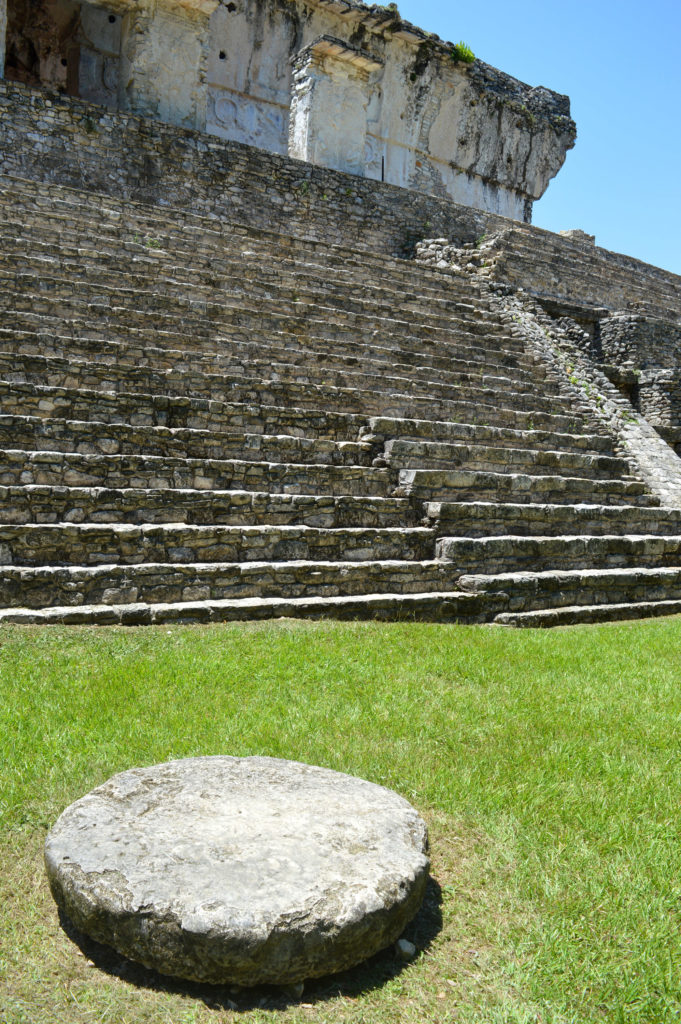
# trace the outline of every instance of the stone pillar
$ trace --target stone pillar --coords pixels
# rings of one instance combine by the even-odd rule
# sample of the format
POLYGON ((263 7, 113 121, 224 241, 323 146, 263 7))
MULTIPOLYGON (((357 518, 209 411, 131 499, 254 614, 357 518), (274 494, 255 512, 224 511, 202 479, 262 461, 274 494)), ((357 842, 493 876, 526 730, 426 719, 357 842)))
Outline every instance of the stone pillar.
POLYGON ((0 0, 0 78, 4 77, 5 54, 6 48, 7 9, 7 4, 8 0, 0 0))
POLYGON ((206 72, 210 16, 218 5, 219 0, 138 0, 125 11, 123 23, 119 104, 122 109, 184 127, 205 131, 206 117, 206 72))
POLYGON ((330 36, 324 36, 302 50, 293 60, 292 92, 289 126, 289 156, 334 169, 364 176, 366 168, 367 111, 371 91, 370 76, 382 68, 382 64, 370 55, 330 36))

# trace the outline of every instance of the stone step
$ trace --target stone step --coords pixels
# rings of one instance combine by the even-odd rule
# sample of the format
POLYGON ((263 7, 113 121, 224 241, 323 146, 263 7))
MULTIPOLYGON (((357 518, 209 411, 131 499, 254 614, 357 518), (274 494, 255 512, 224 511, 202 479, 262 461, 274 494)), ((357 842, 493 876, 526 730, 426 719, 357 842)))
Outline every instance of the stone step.
MULTIPOLYGON (((191 331, 222 326, 238 326, 249 318, 259 320, 263 330, 312 331, 322 337, 336 340, 348 331, 398 333, 424 339, 450 341, 459 324, 449 316, 428 315, 425 311, 410 313, 394 308, 382 309, 369 302, 333 306, 321 291, 315 301, 292 297, 249 295, 244 291, 233 296, 215 288, 206 296, 185 291, 180 287, 173 293, 135 287, 119 274, 118 286, 113 278, 110 284, 94 284, 89 288, 82 277, 54 277, 31 271, 0 268, 0 309, 8 316, 14 311, 53 312, 57 310, 61 316, 96 316, 123 323, 139 324, 152 319, 163 329, 181 324, 191 331)), ((522 343, 510 336, 498 319, 490 317, 486 322, 466 321, 466 331, 479 336, 493 349, 503 348, 509 351, 523 351, 522 343)))
POLYGON ((153 603, 171 603, 183 601, 210 601, 230 599, 282 597, 288 598, 352 596, 377 593, 402 595, 456 590, 451 567, 439 561, 316 561, 294 560, 281 562, 179 563, 147 563, 140 565, 121 565, 38 567, 4 566, 0 579, 0 608, 43 608, 62 605, 153 603))
POLYGON ((528 472, 533 475, 556 474, 593 479, 610 479, 631 473, 629 463, 623 459, 604 455, 501 446, 497 447, 479 444, 458 444, 394 439, 386 442, 384 456, 391 469, 447 469, 462 468, 484 472, 528 472))
MULTIPOLYGON (((316 365, 330 355, 329 337, 318 337, 311 332, 263 331, 257 317, 225 330, 217 328, 187 332, 183 320, 176 330, 160 330, 151 323, 138 326, 92 319, 61 317, 31 311, 12 312, 0 336, 3 351, 50 356, 83 358, 103 362, 133 362, 161 369, 181 365, 200 372, 216 372, 237 358, 242 366, 268 355, 280 362, 316 365)), ((431 379, 431 371, 452 375, 460 371, 509 377, 520 385, 545 380, 555 387, 557 379, 530 354, 509 353, 501 348, 482 347, 473 336, 453 331, 451 341, 438 343, 403 335, 388 336, 374 331, 364 338, 353 332, 331 348, 332 359, 339 367, 362 366, 383 373, 387 363, 393 371, 402 366, 405 372, 419 371, 424 378, 431 379)))
MULTIPOLYGON (((217 252, 233 252, 242 258, 251 251, 265 264, 274 252, 283 252, 294 258, 315 264, 351 280, 362 282, 370 273, 377 273, 399 290, 414 288, 414 265, 409 261, 366 250, 359 251, 339 245, 317 242, 239 223, 222 224, 217 218, 175 209, 170 219, 167 210, 152 204, 99 195, 94 203, 90 194, 81 190, 7 175, 0 178, 0 207, 4 215, 2 220, 18 229, 32 228, 31 235, 39 237, 45 224, 61 239, 75 238, 85 245, 113 255, 132 253, 153 255, 157 246, 211 262, 217 252), (180 248, 183 240, 188 249, 180 248)), ((477 282, 455 278, 443 284, 439 271, 418 267, 419 293, 434 295, 451 294, 460 287, 469 295, 486 298, 477 282)))
MULTIPOLYGON (((112 424, 128 423, 136 427, 165 427, 173 430, 188 429, 213 433, 267 434, 319 438, 319 445, 324 440, 343 442, 354 437, 378 450, 386 440, 385 431, 409 437, 415 434, 448 439, 462 438, 496 446, 521 444, 541 449, 583 452, 589 450, 607 452, 612 448, 610 440, 594 435, 560 434, 538 430, 527 431, 453 422, 374 418, 368 420, 358 415, 306 410, 286 409, 274 406, 217 402, 141 394, 109 393, 84 389, 62 388, 4 381, 0 379, 0 408, 5 414, 112 424), (374 433, 372 427, 380 427, 380 433, 374 433)), ((466 410, 472 419, 479 411, 470 403, 466 410)))
MULTIPOLYGON (((490 398, 497 395, 505 402, 537 403, 538 381, 533 386, 517 384, 509 378, 472 373, 453 374, 450 381, 420 379, 409 373, 399 376, 394 372, 376 372, 350 367, 335 369, 331 367, 278 363, 273 359, 257 358, 245 365, 238 361, 231 367, 212 368, 212 372, 191 370, 183 364, 162 370, 119 360, 113 363, 83 361, 73 354, 67 359, 0 350, 0 377, 7 379, 22 378, 40 383, 49 373, 48 380, 53 380, 55 372, 79 365, 86 374, 85 385, 92 388, 101 379, 106 386, 113 372, 119 381, 129 367, 131 379, 144 379, 144 389, 200 396, 225 397, 225 386, 244 381, 268 380, 315 388, 324 387, 411 395, 448 401, 466 392, 472 397, 490 398)), ((567 407, 568 403, 553 392, 553 386, 547 383, 541 390, 541 402, 546 406, 567 407)))
POLYGON ((460 502, 433 502, 426 505, 427 520, 433 524, 441 535, 457 535, 467 537, 503 536, 510 535, 525 537, 531 536, 648 534, 662 536, 681 535, 681 510, 659 507, 600 504, 500 503, 488 501, 464 501, 460 502))
POLYGON ((150 563, 186 564, 195 563, 323 561, 359 562, 389 560, 425 560, 433 558, 434 531, 423 528, 395 528, 381 529, 353 528, 325 529, 299 525, 279 526, 261 524, 248 526, 196 525, 169 523, 141 525, 57 523, 53 525, 0 525, 0 562, 1 566, 56 566, 139 565, 150 563))
POLYGON ((34 452, 12 449, 0 450, 0 485, 9 486, 28 484, 59 486, 156 489, 161 488, 189 488, 201 490, 242 490, 305 494, 376 496, 389 496, 394 486, 387 470, 356 466, 337 466, 265 463, 230 460, 185 459, 139 455, 85 455, 44 451, 34 452))
POLYGON ((230 459, 253 462, 300 463, 343 466, 369 466, 375 453, 373 445, 359 442, 322 440, 281 435, 254 434, 153 426, 133 426, 125 424, 0 414, 0 448, 87 454, 151 455, 164 457, 219 460, 230 459))
POLYGON ((490 596, 504 594, 508 596, 507 612, 523 612, 575 606, 593 606, 681 600, 681 567, 608 569, 562 570, 484 575, 472 574, 459 576, 458 585, 464 592, 490 596))
POLYGON ((496 306, 488 293, 478 288, 476 280, 465 276, 445 280, 437 273, 429 279, 421 266, 403 261, 397 266, 378 254, 373 267, 357 261, 330 259, 303 251, 291 254, 279 248, 253 252, 241 244, 231 252, 222 237, 201 254, 194 249, 191 237, 175 236, 172 251, 152 250, 120 240, 94 246, 89 240, 65 238, 62 231, 55 235, 42 221, 27 233, 26 228, 0 225, 0 264, 12 266, 19 258, 26 269, 35 269, 41 277, 62 278, 62 268, 106 283, 107 275, 121 275, 121 265, 131 271, 131 280, 144 289, 145 279, 158 279, 162 288, 165 281, 169 290, 209 294, 247 289, 254 294, 287 296, 309 302, 322 293, 333 303, 364 303, 366 308, 385 309, 389 315, 396 309, 418 316, 470 324, 473 331, 496 333, 499 329, 496 306))
MULTIPOLYGON (((49 238, 95 251, 100 255, 157 258, 159 254, 172 253, 183 259, 189 256, 201 266, 210 269, 215 258, 255 258, 265 265, 273 253, 316 267, 354 282, 360 282, 370 275, 388 280, 393 288, 409 290, 414 288, 414 272, 411 261, 370 250, 359 251, 335 244, 327 244, 238 223, 223 225, 217 219, 174 209, 171 217, 156 205, 97 195, 95 204, 88 192, 71 190, 71 196, 56 191, 59 187, 40 183, 43 189, 29 193, 26 188, 27 180, 2 177, 0 181, 0 206, 9 237, 26 231, 31 238, 41 238, 47 228, 49 238)), ((443 287, 442 275, 427 268, 419 268, 419 293, 434 296, 454 295, 458 286, 467 294, 484 295, 478 283, 456 280, 443 287)))
POLYGON ((275 526, 304 526, 329 529, 345 527, 383 528, 393 527, 410 528, 418 525, 422 514, 404 498, 289 494, 247 491, 211 491, 191 489, 157 489, 72 487, 61 485, 0 486, 0 524, 107 523, 139 524, 156 523, 219 524, 237 526, 264 524, 275 526))
MULTIPOLYGON (((131 253, 125 263, 125 276, 121 275, 121 252, 105 256, 82 246, 70 246, 62 240, 54 242, 50 248, 33 237, 7 237, 8 225, 0 230, 0 275, 15 272, 16 262, 20 261, 23 274, 35 274, 40 280, 69 281, 65 275, 72 271, 82 286, 98 290, 109 289, 122 281, 128 290, 145 292, 152 287, 160 296, 190 296, 197 300, 209 301, 219 296, 247 296, 269 300, 277 298, 280 302, 336 306, 347 311, 364 312, 382 309, 387 313, 399 309, 401 315, 411 314, 426 323, 457 322, 476 330, 485 324, 492 335, 500 330, 497 318, 483 303, 474 311, 467 302, 458 307, 443 288, 439 299, 431 294, 425 298, 416 291, 386 287, 381 277, 365 274, 363 281, 348 281, 324 267, 314 267, 296 260, 285 260, 270 252, 266 262, 236 253, 228 261, 221 250, 214 251, 205 267, 196 267, 196 254, 158 251, 150 258, 147 254, 131 253)), ((46 226, 41 224, 39 230, 44 239, 46 226)))
POLYGON ((36 609, 17 607, 0 609, 0 622, 43 625, 51 624, 128 625, 143 625, 179 623, 203 623, 280 618, 338 619, 342 620, 367 619, 382 621, 430 621, 472 623, 488 621, 496 606, 503 606, 503 602, 483 600, 471 595, 447 591, 417 594, 363 594, 351 596, 283 598, 249 598, 167 603, 141 603, 65 606, 36 609))
MULTIPOLYGON (((403 362, 402 354, 406 349, 417 355, 433 351, 467 361, 470 355, 478 364, 471 372, 488 368, 492 374, 509 376, 515 357, 509 360, 505 347, 482 341, 478 344, 452 330, 440 339, 432 340, 416 329, 372 328, 365 332, 327 318, 315 318, 270 316, 255 310, 237 306, 227 319, 214 319, 174 313, 167 316, 118 306, 114 310, 98 304, 25 297, 6 295, 2 322, 16 329, 42 334, 49 332, 98 339, 109 339, 160 346, 220 354, 235 343, 255 346, 263 357, 270 342, 283 347, 295 346, 298 351, 311 347, 319 351, 328 348, 357 355, 362 361, 368 346, 374 351, 383 339, 397 339, 392 347, 400 349, 393 354, 394 363, 403 362)), ((546 380, 548 388, 555 391, 557 379, 540 371, 537 379, 546 380)), ((528 383, 526 377, 518 379, 519 390, 528 383)), ((525 360, 525 366, 531 366, 531 360, 525 360)))
POLYGON ((416 384, 460 385, 470 382, 479 387, 493 387, 498 390, 521 391, 536 390, 540 381, 543 390, 558 394, 558 384, 554 379, 542 374, 541 366, 526 371, 499 361, 476 359, 472 360, 433 354, 357 345, 357 355, 344 346, 342 351, 329 351, 328 344, 308 339, 305 344, 292 337, 247 341, 224 338, 213 339, 208 349, 192 348, 192 338, 176 339, 179 347, 159 347, 159 338, 151 335, 148 343, 127 339, 114 341, 101 336, 101 329, 94 330, 91 337, 79 337, 77 333, 84 327, 80 324, 65 324, 60 321, 54 324, 56 330, 73 329, 74 334, 63 336, 51 334, 43 323, 40 331, 26 331, 13 327, 0 328, 0 352, 18 364, 34 356, 65 358, 107 363, 130 363, 163 371, 172 368, 188 376, 222 373, 255 376, 267 371, 266 376, 286 376, 295 379, 311 379, 316 382, 339 383, 332 378, 360 373, 365 377, 386 379, 389 366, 391 379, 407 378, 416 384), (398 361, 406 357, 412 362, 398 361))
MULTIPOLYGON (((536 450, 566 451, 571 452, 613 454, 613 440, 609 436, 593 433, 561 433, 553 431, 536 429, 533 424, 525 429, 515 429, 511 427, 498 427, 472 422, 441 421, 386 417, 370 417, 367 426, 360 428, 360 435, 363 439, 384 442, 395 437, 405 441, 451 444, 462 442, 485 444, 496 447, 530 447, 536 450)), ((573 431, 580 425, 576 417, 570 424, 573 431)))
POLYGON ((496 624, 524 628, 545 628, 581 624, 591 624, 647 618, 681 614, 681 600, 661 600, 647 602, 575 606, 539 610, 528 612, 498 613, 493 620, 496 624))
POLYGON ((436 544, 436 556, 452 563, 464 573, 489 574, 550 571, 559 567, 563 570, 605 569, 674 566, 681 566, 681 536, 624 535, 610 536, 517 536, 470 538, 442 537, 436 544))
POLYGON ((83 361, 33 356, 24 358, 19 366, 11 367, 9 357, 3 359, 0 352, 0 379, 9 382, 29 383, 62 388, 172 396, 226 403, 268 405, 352 413, 367 417, 374 415, 398 417, 418 415, 425 419, 458 419, 502 425, 510 424, 520 428, 529 424, 560 430, 576 423, 576 417, 569 414, 569 405, 552 396, 505 393, 503 403, 493 388, 477 390, 473 388, 451 389, 453 398, 410 393, 403 391, 382 391, 370 388, 337 387, 330 384, 307 384, 289 380, 271 380, 220 374, 197 376, 190 381, 191 389, 184 374, 172 370, 161 372, 132 365, 87 363, 83 361))
POLYGON ((488 301, 476 294, 476 307, 471 304, 471 289, 462 287, 458 296, 453 289, 414 291, 412 277, 411 288, 385 283, 382 272, 347 275, 327 266, 310 264, 303 258, 290 258, 275 252, 264 255, 236 252, 226 260, 223 249, 216 247, 206 258, 203 266, 195 253, 187 251, 157 252, 151 259, 139 246, 127 247, 123 244, 116 252, 104 253, 80 244, 72 245, 56 238, 51 244, 35 237, 6 236, 7 226, 0 227, 0 266, 11 267, 20 259, 23 267, 57 278, 69 270, 92 285, 100 278, 104 284, 109 275, 120 274, 121 258, 132 271, 128 282, 143 288, 155 279, 159 280, 159 290, 169 295, 175 290, 205 296, 214 293, 241 295, 246 288, 251 295, 280 295, 290 301, 309 301, 322 294, 332 302, 370 303, 376 308, 398 309, 417 315, 433 316, 433 311, 451 321, 478 326, 487 322, 493 333, 497 328, 497 323, 488 301))
POLYGON ((402 470, 399 474, 399 486, 395 494, 426 502, 443 501, 511 501, 515 503, 575 504, 582 503, 601 504, 605 501, 614 505, 657 505, 660 501, 647 493, 644 485, 637 481, 619 479, 613 480, 594 480, 556 475, 534 475, 519 473, 493 473, 463 469, 459 470, 402 470))
POLYGON ((0 379, 0 407, 6 415, 27 415, 49 419, 92 420, 102 423, 128 423, 133 426, 164 427, 171 429, 205 430, 212 432, 282 435, 340 442, 353 440, 367 421, 359 415, 255 403, 223 402, 154 394, 97 391, 85 388, 66 388, 10 381, 0 379))
POLYGON ((432 324, 423 314, 400 310, 398 314, 366 303, 366 309, 354 311, 349 304, 333 306, 321 292, 315 301, 277 296, 266 298, 246 292, 227 294, 222 290, 205 299, 190 292, 167 295, 159 291, 124 288, 87 288, 81 277, 62 282, 43 279, 27 280, 16 272, 0 277, 2 291, 0 306, 6 317, 24 312, 47 314, 56 310, 60 316, 83 319, 96 317, 109 323, 140 327, 154 323, 162 330, 181 330, 199 336, 219 330, 234 330, 251 322, 257 325, 260 332, 281 332, 306 337, 310 335, 333 341, 340 341, 352 336, 368 341, 375 335, 413 339, 412 347, 427 344, 453 346, 464 343, 473 348, 477 340, 481 349, 493 356, 498 352, 521 356, 525 350, 519 340, 513 341, 500 322, 480 326, 445 317, 432 324))

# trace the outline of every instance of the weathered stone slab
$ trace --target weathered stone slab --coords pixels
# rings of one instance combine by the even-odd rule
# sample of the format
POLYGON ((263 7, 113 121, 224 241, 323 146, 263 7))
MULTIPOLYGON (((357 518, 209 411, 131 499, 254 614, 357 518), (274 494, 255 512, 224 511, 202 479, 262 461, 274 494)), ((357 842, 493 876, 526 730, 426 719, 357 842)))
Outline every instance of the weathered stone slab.
POLYGON ((162 973, 212 983, 290 983, 348 968, 392 943, 421 906, 428 875, 427 832, 421 817, 403 798, 383 787, 327 769, 263 757, 197 757, 118 774, 65 810, 46 839, 45 859, 54 899, 76 926, 91 937, 162 973))

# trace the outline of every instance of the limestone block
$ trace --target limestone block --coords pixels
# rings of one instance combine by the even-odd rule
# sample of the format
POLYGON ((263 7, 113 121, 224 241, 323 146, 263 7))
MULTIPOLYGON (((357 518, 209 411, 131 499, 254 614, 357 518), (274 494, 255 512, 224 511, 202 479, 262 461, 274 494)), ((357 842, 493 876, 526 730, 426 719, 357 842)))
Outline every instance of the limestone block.
POLYGON ((580 229, 570 229, 558 232, 560 235, 569 239, 572 241, 591 246, 595 245, 595 235, 590 234, 580 229))
POLYGON ((66 809, 46 839, 45 856, 48 877, 56 901, 78 928, 135 960, 168 974, 210 983, 293 983, 350 967, 395 941, 421 904, 428 876, 427 837, 424 823, 407 801, 383 787, 326 769, 262 757, 202 757, 122 772, 66 809))

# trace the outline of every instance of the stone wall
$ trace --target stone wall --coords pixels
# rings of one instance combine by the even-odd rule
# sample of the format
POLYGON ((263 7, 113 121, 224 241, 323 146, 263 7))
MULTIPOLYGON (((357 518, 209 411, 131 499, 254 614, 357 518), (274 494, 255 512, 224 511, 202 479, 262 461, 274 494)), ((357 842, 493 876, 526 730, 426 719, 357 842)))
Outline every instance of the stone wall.
POLYGON ((638 405, 642 415, 666 437, 665 428, 675 428, 675 434, 681 425, 681 381, 679 377, 679 370, 643 370, 639 375, 638 405))
POLYGON ((454 59, 453 46, 401 20, 394 9, 343 0, 90 0, 0 0, 10 14, 10 42, 7 77, 27 84, 48 86, 119 109, 307 160, 316 164, 399 185, 527 222, 534 204, 561 166, 576 137, 568 99, 542 87, 532 88, 478 60, 471 64, 454 59))
POLYGON ((581 232, 576 236, 557 234, 539 229, 519 230, 514 224, 496 246, 494 239, 489 239, 489 251, 485 253, 493 277, 526 289, 539 298, 553 301, 557 309, 562 305, 605 307, 610 310, 639 312, 663 319, 681 318, 681 277, 622 254, 614 253, 594 245, 592 238, 581 232))
POLYGON ((601 357, 604 362, 619 367, 626 363, 639 370, 656 367, 669 369, 681 366, 681 323, 629 313, 620 313, 601 320, 599 333, 601 357))
POLYGON ((345 244, 376 251, 406 253, 422 235, 432 232, 469 240, 509 223, 501 218, 446 201, 393 186, 318 167, 241 144, 175 128, 127 114, 110 112, 65 95, 34 90, 13 82, 0 82, 0 173, 94 190, 130 199, 175 206, 228 221, 279 231, 329 244, 345 244))
POLYGON ((211 19, 207 129, 223 137, 251 143, 327 166, 441 196, 519 220, 530 220, 533 201, 541 196, 561 165, 576 136, 567 98, 542 88, 532 88, 478 60, 470 66, 452 59, 452 46, 400 19, 394 9, 353 2, 278 0, 237 0, 221 4, 211 19), (333 40, 336 46, 318 46, 325 40, 333 40))
POLYGON ((638 314, 621 313, 602 320, 599 325, 599 356, 607 366, 612 378, 619 383, 627 377, 632 378, 631 395, 636 406, 661 435, 680 452, 681 448, 681 324, 638 314))
MULTIPOLYGON (((678 332, 681 316, 681 277, 628 256, 599 248, 582 232, 557 234, 532 226, 504 221, 501 232, 490 221, 474 242, 467 238, 465 246, 457 236, 424 239, 417 245, 416 257, 419 262, 442 269, 467 269, 488 280, 523 289, 537 299, 554 317, 569 316, 591 333, 597 333, 599 321, 608 317, 608 311, 630 317, 630 322, 649 323, 641 336, 641 345, 650 344, 654 332, 661 330, 670 337, 669 328, 652 328, 653 323, 673 321, 678 332)), ((658 342, 663 349, 668 343, 662 335, 658 342)))

